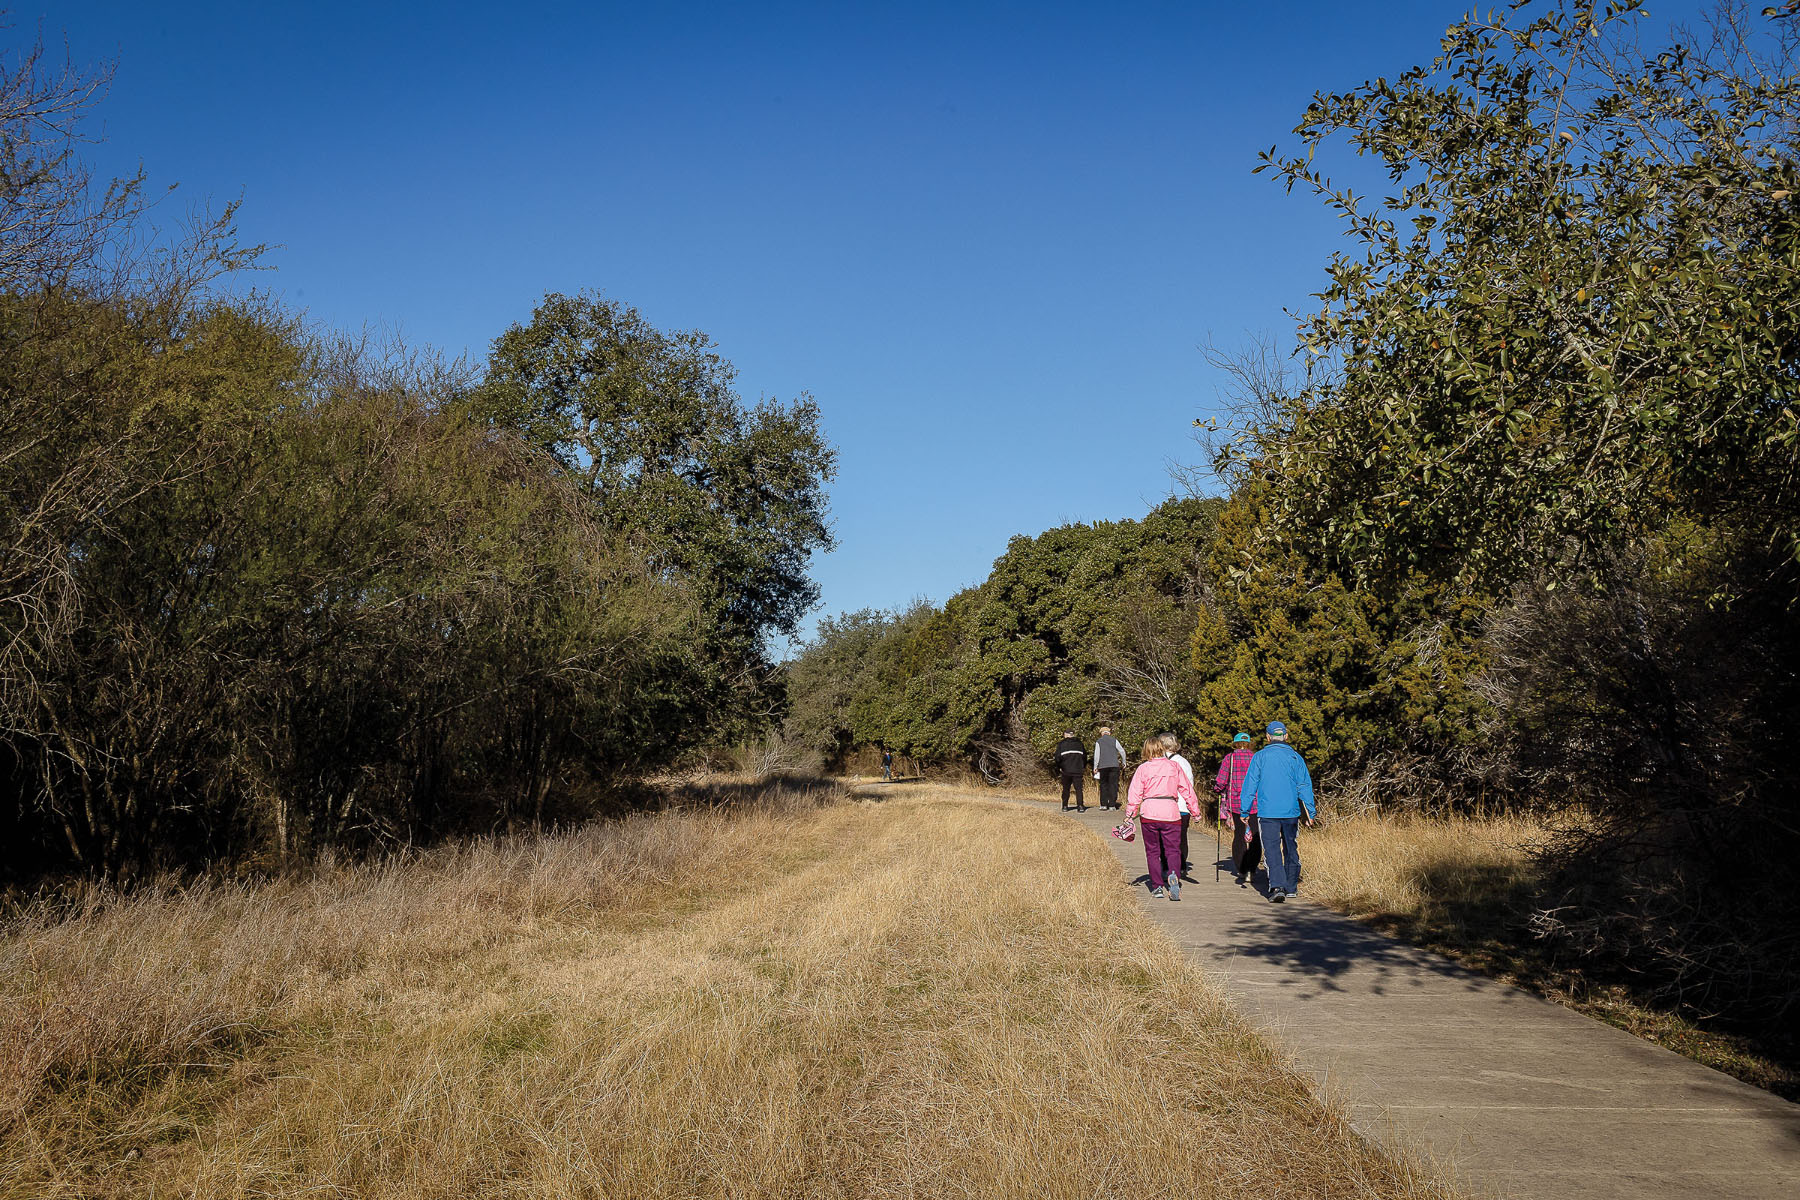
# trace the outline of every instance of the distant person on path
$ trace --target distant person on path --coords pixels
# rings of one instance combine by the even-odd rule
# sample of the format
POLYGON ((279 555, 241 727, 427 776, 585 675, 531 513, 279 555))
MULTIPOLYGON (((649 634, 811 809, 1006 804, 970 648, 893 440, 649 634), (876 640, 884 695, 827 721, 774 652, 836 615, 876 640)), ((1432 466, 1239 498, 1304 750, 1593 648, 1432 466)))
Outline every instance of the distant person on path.
POLYGON ((1297 829, 1304 804, 1305 823, 1312 826, 1316 816, 1313 786, 1304 758, 1288 744, 1285 724, 1274 720, 1266 726, 1267 745, 1253 756, 1240 792, 1243 808, 1256 811, 1268 874, 1268 899, 1277 903, 1297 894, 1300 864, 1297 848, 1297 829))
POLYGON ((1254 754, 1250 744, 1253 738, 1246 731, 1235 734, 1232 748, 1222 760, 1214 781, 1214 791, 1220 795, 1219 821, 1232 831, 1231 857, 1235 880, 1241 887, 1263 859, 1261 841, 1256 832, 1256 810, 1253 796, 1247 810, 1243 807, 1242 794, 1243 784, 1254 754))
POLYGON ((1141 827, 1153 896, 1179 901, 1180 893, 1180 858, 1181 806, 1184 801, 1191 809, 1198 804, 1191 782, 1179 765, 1166 756, 1161 737, 1152 737, 1142 745, 1144 760, 1136 770, 1129 787, 1126 813, 1128 818, 1139 818, 1141 827))
POLYGON ((1087 761, 1087 753, 1083 742, 1071 731, 1066 731, 1064 737, 1056 748, 1057 762, 1061 777, 1062 811, 1069 811, 1070 790, 1073 786, 1076 799, 1076 811, 1085 813, 1084 778, 1087 761))
POLYGON ((891 750, 884 748, 882 754, 882 763, 883 777, 884 781, 892 781, 892 754, 891 750))
POLYGON ((1125 754, 1121 745, 1108 726, 1101 726, 1094 751, 1095 778, 1099 781, 1101 810, 1121 808, 1118 796, 1118 787, 1120 775, 1125 762, 1125 754))
MULTIPOLYGON (((1194 791, 1195 775, 1192 765, 1179 751, 1179 741, 1173 732, 1161 734, 1160 742, 1167 757, 1181 768, 1187 779, 1190 791, 1194 791)), ((1181 810, 1180 825, 1180 872, 1191 875, 1192 865, 1189 855, 1189 828, 1193 814, 1190 808, 1198 806, 1196 800, 1191 806, 1185 802, 1181 810)))

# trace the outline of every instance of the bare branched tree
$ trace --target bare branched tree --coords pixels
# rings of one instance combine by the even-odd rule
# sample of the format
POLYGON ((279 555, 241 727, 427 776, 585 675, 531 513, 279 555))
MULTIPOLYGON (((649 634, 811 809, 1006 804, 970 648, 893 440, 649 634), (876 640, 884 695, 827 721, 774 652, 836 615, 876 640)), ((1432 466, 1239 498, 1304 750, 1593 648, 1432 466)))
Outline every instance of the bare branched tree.
POLYGON ((79 621, 82 602, 71 567, 84 541, 105 532, 110 513, 206 469, 209 447, 203 440, 165 446, 170 433, 129 397, 112 390, 98 364, 128 341, 148 351, 179 336, 179 324, 200 291, 220 276, 254 264, 265 248, 237 244, 234 203, 217 212, 196 212, 182 228, 170 234, 151 226, 143 171, 99 185, 80 156, 85 118, 107 90, 111 66, 86 71, 53 59, 40 39, 11 61, 0 60, 0 302, 9 308, 2 351, 16 366, 0 398, 0 732, 17 731, 43 713, 37 679, 79 621))
POLYGON ((1242 450, 1251 440, 1265 440, 1290 428, 1295 406, 1304 403, 1305 389, 1320 382, 1330 372, 1326 363, 1303 360, 1271 334, 1253 336, 1240 348, 1228 349, 1211 342, 1200 348, 1206 362, 1225 377, 1221 395, 1226 417, 1195 419, 1193 439, 1201 451, 1201 463, 1174 469, 1177 479, 1192 496, 1209 495, 1215 482, 1230 491, 1243 481, 1252 461, 1242 450))

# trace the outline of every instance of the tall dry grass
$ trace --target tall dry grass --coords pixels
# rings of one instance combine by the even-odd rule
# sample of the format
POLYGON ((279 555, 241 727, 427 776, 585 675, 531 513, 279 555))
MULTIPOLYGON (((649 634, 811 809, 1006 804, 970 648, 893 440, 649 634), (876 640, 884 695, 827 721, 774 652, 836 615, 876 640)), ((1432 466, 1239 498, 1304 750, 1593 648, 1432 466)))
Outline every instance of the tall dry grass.
POLYGON ((672 886, 685 871, 692 847, 705 839, 722 852, 750 855, 832 794, 835 788, 769 788, 722 820, 704 808, 636 815, 563 834, 496 839, 268 882, 148 888, 125 894, 95 886, 61 902, 32 905, 8 919, 0 943, 0 1130, 10 1154, 0 1169, 0 1187, 11 1180, 25 1146, 50 1152, 90 1134, 130 1142, 133 1132, 112 1124, 117 1106, 178 1075, 178 1088, 208 1089, 194 1076, 228 1070, 285 1022, 351 1008, 361 995, 432 975, 509 939, 526 938, 547 927, 629 907, 650 889, 672 886), (50 1093, 79 1102, 52 1106, 65 1119, 90 1115, 108 1128, 90 1131, 50 1118, 33 1106, 50 1093))
POLYGON ((1524 816, 1438 817, 1365 813, 1339 818, 1306 832, 1302 853, 1306 889, 1313 898, 1353 915, 1418 925, 1419 932, 1436 931, 1442 938, 1464 941, 1498 934, 1503 926, 1526 925, 1540 882, 1534 856, 1553 834, 1542 821, 1524 816))
POLYGON ((308 881, 141 896, 30 917, 7 933, 0 963, 9 1012, 8 1071, 5 1195, 331 1196, 1268 1196, 1267 1169, 1279 1160, 1291 1196, 1442 1195, 1433 1180, 1361 1143, 1142 916, 1104 845, 1042 812, 977 798, 889 792, 884 801, 661 815, 551 838, 489 844, 402 864, 347 870, 308 881))

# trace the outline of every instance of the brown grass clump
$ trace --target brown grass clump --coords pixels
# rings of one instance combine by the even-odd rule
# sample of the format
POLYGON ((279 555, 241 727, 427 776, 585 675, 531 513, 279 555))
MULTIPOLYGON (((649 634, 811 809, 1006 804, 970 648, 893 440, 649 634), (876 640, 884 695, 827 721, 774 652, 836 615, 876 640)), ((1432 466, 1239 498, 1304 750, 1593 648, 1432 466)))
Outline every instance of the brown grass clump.
POLYGON ((10 1090, 0 1194, 43 1196, 346 1194, 373 1197, 886 1196, 1266 1196, 1269 1165, 1279 1161, 1289 1195, 1441 1196, 1434 1181, 1359 1141, 1142 916, 1106 848, 1086 833, 1016 804, 889 791, 881 802, 665 814, 555 837, 522 839, 292 883, 151 895, 27 919, 7 934, 0 953, 9 1023, 4 1071, 10 1090), (143 1010, 124 1014, 86 997, 97 991, 143 1010))

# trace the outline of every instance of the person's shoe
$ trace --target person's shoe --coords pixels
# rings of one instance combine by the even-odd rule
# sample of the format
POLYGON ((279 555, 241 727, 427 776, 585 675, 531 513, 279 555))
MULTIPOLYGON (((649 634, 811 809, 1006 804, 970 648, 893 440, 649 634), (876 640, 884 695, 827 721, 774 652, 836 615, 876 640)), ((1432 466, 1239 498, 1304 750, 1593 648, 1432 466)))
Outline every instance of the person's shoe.
POLYGON ((1079 813, 1084 813, 1088 811, 1086 806, 1077 806, 1076 811, 1079 813))
POLYGON ((1277 890, 1271 892, 1268 897, 1269 901, 1273 903, 1281 903, 1285 901, 1286 895, 1284 891, 1277 890))
POLYGON ((1236 885, 1241 887, 1245 885, 1245 875, 1241 872, 1234 872, 1234 881, 1236 885))
POLYGON ((1152 898, 1164 898, 1167 894, 1165 888, 1158 887, 1152 889, 1151 894, 1152 898))

